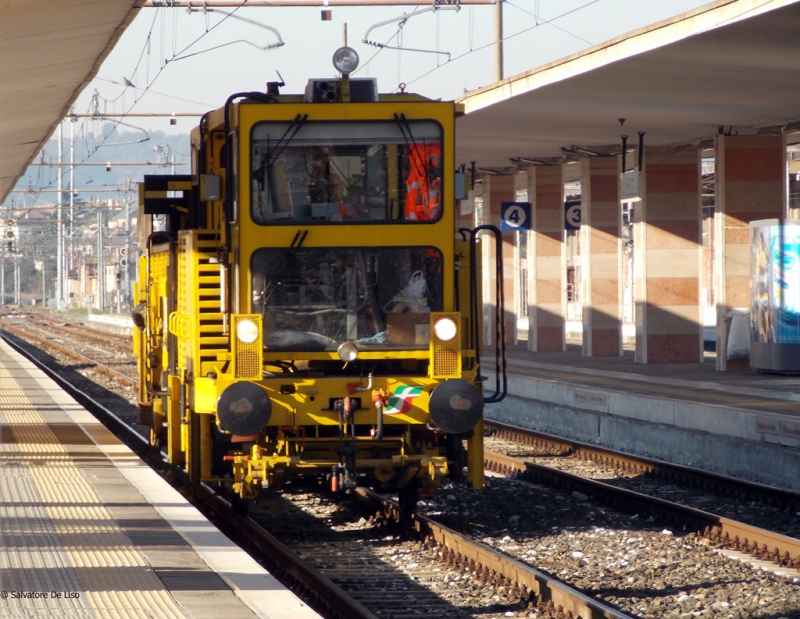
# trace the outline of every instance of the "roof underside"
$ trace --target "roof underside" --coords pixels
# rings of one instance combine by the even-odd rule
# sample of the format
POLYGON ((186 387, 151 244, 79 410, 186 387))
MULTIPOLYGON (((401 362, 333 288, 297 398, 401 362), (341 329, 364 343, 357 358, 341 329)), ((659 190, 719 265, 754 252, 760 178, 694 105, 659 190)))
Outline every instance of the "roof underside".
POLYGON ((0 138, 0 202, 4 199, 83 89, 95 75, 103 61, 125 29, 130 24, 144 0, 4 0, 0 6, 0 138))
MULTIPOLYGON (((800 1, 792 0, 720 0, 699 9, 586 50, 578 54, 469 94, 462 99, 468 113, 458 121, 457 163, 476 161, 480 167, 507 168, 512 157, 543 159, 563 156, 562 148, 574 145, 601 151, 620 142, 620 134, 635 135, 644 130, 648 145, 694 143, 717 134, 719 126, 740 131, 800 121, 800 1), (627 119, 621 128, 618 118, 627 119)), ((0 198, 4 198, 93 76, 144 0, 5 0, 0 9, 0 198)))
POLYGON ((549 65, 466 95, 462 100, 468 113, 457 121, 457 164, 475 161, 479 167, 500 169, 512 165, 510 158, 548 159, 563 156, 562 147, 578 146, 601 152, 620 143, 620 134, 630 135, 630 145, 643 130, 647 145, 671 145, 695 143, 713 136, 723 126, 725 131, 752 132, 763 127, 793 123, 792 128, 800 132, 800 4, 795 0, 721 0, 686 14, 624 36, 549 65))

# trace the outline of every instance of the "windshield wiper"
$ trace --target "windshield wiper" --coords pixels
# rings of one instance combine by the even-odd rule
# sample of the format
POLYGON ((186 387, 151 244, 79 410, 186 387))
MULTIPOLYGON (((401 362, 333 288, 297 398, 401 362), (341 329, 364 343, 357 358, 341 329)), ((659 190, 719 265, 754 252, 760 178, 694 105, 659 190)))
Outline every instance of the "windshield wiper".
POLYGON ((420 154, 418 146, 415 140, 408 121, 403 113, 398 114, 394 112, 394 118, 409 149, 409 152, 413 154, 414 163, 418 174, 422 177, 427 178, 428 170, 426 163, 420 154))
POLYGON ((298 114, 272 149, 269 148, 269 136, 268 139, 268 148, 266 156, 266 164, 269 169, 297 134, 308 118, 308 114, 302 115, 298 114))
POLYGON ((283 273, 288 266, 289 258, 294 255, 304 242, 309 230, 297 230, 297 231, 289 247, 284 255, 284 259, 279 267, 274 273, 268 282, 266 282, 261 295, 261 305, 266 308, 267 302, 280 283, 276 281, 283 273))
POLYGON ((377 334, 386 330, 384 319, 373 286, 369 282, 367 276, 367 269, 365 260, 362 251, 356 251, 358 265, 364 286, 366 300, 370 307, 377 334))

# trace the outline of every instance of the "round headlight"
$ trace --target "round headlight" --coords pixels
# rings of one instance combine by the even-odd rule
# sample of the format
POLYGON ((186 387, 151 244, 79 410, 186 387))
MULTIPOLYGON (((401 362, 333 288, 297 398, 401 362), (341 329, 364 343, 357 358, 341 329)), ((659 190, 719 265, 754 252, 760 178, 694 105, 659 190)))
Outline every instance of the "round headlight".
POLYGON ((359 63, 359 57, 356 51, 349 47, 342 47, 337 49, 333 56, 333 63, 336 70, 343 74, 347 75, 353 72, 357 67, 359 63))
POLYGON ((258 338, 258 326, 250 320, 242 320, 237 324, 236 333, 238 340, 244 343, 249 344, 253 343, 258 338))
POLYGON ((455 338, 457 334, 457 327, 455 322, 450 318, 444 317, 437 320, 434 325, 434 332, 437 339, 441 341, 448 342, 455 338))
POLYGON ((356 346, 353 342, 343 342, 338 348, 337 353, 341 360, 347 362, 351 362, 355 360, 358 356, 358 350, 356 346))

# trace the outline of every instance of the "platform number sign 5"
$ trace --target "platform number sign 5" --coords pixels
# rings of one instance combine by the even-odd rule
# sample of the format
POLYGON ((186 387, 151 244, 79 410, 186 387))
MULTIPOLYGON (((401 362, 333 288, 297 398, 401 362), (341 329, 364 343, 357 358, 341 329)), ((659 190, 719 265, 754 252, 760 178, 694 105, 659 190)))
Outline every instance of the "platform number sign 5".
POLYGON ((531 205, 527 202, 501 202, 501 230, 517 231, 524 230, 530 230, 531 226, 531 205))
POLYGON ((582 223, 582 218, 581 201, 565 201, 565 230, 579 230, 582 223))

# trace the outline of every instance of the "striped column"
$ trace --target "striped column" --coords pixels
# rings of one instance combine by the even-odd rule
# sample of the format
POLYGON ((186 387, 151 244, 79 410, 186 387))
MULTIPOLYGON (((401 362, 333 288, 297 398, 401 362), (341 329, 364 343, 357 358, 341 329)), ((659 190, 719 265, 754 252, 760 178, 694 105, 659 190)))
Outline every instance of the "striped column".
POLYGON ((581 183, 582 187, 581 266, 583 345, 583 356, 622 356, 622 284, 621 233, 621 211, 619 199, 619 184, 620 162, 618 157, 589 157, 581 160, 581 183))
MULTIPOLYGON (((515 271, 517 250, 516 231, 503 232, 503 264, 504 280, 503 284, 505 307, 504 319, 507 345, 515 345, 517 341, 517 318, 516 309, 517 305, 516 294, 518 276, 515 271)), ((483 196, 484 222, 501 227, 501 202, 515 202, 515 182, 514 175, 486 175, 483 180, 483 196)), ((484 342, 488 345, 494 343, 494 334, 495 328, 494 319, 496 303, 495 293, 496 281, 496 257, 494 243, 484 233, 482 247, 483 254, 484 308, 484 342)))
POLYGON ((786 147, 785 136, 732 136, 718 135, 716 139, 715 276, 717 291, 717 334, 716 341, 717 359, 716 368, 721 371, 749 369, 748 359, 726 360, 727 339, 731 320, 725 317, 734 307, 750 307, 750 265, 749 222, 761 219, 786 217, 786 147))
POLYGON ((634 205, 634 261, 637 271, 635 290, 636 347, 635 360, 641 363, 697 363, 703 361, 703 337, 699 290, 702 259, 701 226, 701 191, 700 156, 698 152, 677 153, 672 148, 648 148, 646 152, 645 175, 642 190, 644 200, 634 205))
POLYGON ((548 166, 531 166, 528 171, 528 194, 532 207, 532 227, 528 241, 528 306, 529 326, 528 351, 548 351, 565 350, 566 280, 566 258, 564 240, 564 228, 563 169, 561 165, 548 166))

